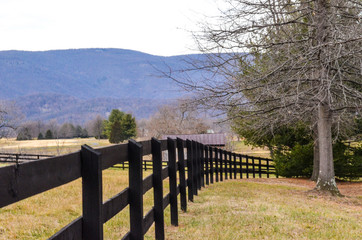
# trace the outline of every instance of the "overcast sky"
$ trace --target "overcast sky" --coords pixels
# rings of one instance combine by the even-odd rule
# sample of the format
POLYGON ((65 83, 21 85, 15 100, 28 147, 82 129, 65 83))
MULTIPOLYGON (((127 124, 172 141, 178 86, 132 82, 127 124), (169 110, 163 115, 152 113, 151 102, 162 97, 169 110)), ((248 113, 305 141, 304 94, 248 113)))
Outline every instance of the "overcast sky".
POLYGON ((105 0, 0 0, 0 50, 45 50, 77 48, 120 48, 136 50, 152 54, 166 56, 191 53, 196 49, 189 30, 196 30, 198 22, 204 20, 205 16, 217 15, 218 9, 215 0, 105 0))

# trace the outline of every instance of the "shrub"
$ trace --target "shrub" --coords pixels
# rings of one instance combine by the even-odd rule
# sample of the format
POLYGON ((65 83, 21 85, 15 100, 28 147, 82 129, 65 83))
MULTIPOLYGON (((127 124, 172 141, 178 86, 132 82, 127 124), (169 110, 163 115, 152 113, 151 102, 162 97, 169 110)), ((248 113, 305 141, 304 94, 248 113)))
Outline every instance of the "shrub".
MULTIPOLYGON (((313 143, 311 143, 304 145, 297 144, 289 150, 280 150, 275 152, 274 158, 276 170, 278 175, 286 177, 311 177, 313 169, 313 143)), ((362 147, 351 147, 342 142, 338 142, 333 145, 333 151, 335 174, 336 178, 347 180, 357 179, 362 177, 362 147)))
POLYGON ((312 173, 313 169, 313 143, 310 143, 306 145, 297 144, 289 151, 276 151, 274 157, 275 165, 278 175, 286 177, 310 177, 312 173))
POLYGON ((334 156, 335 176, 338 178, 345 180, 350 180, 357 179, 362 177, 362 147, 356 146, 358 147, 352 147, 345 144, 341 142, 337 142, 334 146, 333 151, 334 156))

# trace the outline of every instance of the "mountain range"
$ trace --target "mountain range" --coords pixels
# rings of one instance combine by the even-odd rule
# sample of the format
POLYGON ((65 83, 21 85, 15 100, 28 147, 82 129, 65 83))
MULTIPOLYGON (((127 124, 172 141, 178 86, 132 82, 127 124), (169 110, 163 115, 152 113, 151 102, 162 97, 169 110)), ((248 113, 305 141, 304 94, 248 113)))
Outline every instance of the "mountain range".
MULTIPOLYGON (((185 59, 199 60, 204 55, 188 55, 165 57, 152 55, 136 51, 121 49, 71 49, 69 50, 58 50, 33 52, 27 51, 0 51, 0 82, 1 86, 0 99, 15 102, 27 120, 45 120, 56 119, 60 123, 67 121, 78 123, 83 123, 98 114, 105 116, 111 109, 116 108, 126 112, 131 112, 138 118, 146 118, 156 111, 157 107, 170 102, 185 95, 175 82, 167 78, 161 77, 163 71, 169 71, 169 69, 182 69, 186 66, 185 59)), ((193 78, 201 77, 202 72, 193 74, 193 78)))

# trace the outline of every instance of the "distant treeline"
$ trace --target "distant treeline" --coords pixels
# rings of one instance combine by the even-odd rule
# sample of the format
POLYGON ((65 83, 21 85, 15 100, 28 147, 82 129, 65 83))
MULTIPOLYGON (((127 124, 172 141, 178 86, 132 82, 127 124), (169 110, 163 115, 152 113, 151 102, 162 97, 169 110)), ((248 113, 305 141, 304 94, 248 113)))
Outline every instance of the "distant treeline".
POLYGON ((61 125, 55 124, 57 123, 53 121, 46 124, 39 122, 29 122, 21 126, 18 131, 17 136, 17 140, 21 140, 44 139, 48 139, 69 138, 85 138, 90 137, 87 128, 79 125, 74 125, 71 123, 65 123, 61 125))

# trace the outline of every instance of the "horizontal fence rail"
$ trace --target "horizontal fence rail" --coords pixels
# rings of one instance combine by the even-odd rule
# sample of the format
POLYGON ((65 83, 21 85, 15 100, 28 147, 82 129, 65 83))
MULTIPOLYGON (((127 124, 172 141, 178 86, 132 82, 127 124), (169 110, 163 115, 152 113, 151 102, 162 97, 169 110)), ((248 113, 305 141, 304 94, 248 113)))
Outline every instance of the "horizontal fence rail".
POLYGON ((53 155, 35 154, 29 154, 11 153, 0 153, 0 163, 22 163, 24 162, 37 160, 46 158, 53 157, 53 155))
POLYGON ((155 239, 164 239, 164 209, 170 205, 171 225, 178 226, 178 196, 180 196, 180 207, 182 211, 187 211, 187 200, 192 201, 202 187, 210 184, 228 179, 264 177, 269 178, 271 174, 275 175, 275 169, 271 159, 249 156, 231 152, 221 149, 207 146, 194 141, 178 139, 157 140, 153 138, 152 140, 140 142, 130 140, 129 143, 94 149, 86 145, 82 146, 80 151, 65 155, 16 164, 0 168, 0 208, 78 179, 82 177, 82 198, 83 214, 58 232, 48 239, 80 239, 95 240, 103 239, 103 225, 118 213, 129 206, 130 216, 130 231, 121 239, 143 239, 150 227, 155 223, 155 239), (102 171, 110 167, 116 167, 129 170, 129 187, 106 201, 102 200, 102 171), (150 211, 145 214, 143 212, 143 195, 153 188, 154 205, 150 211), (169 183, 169 192, 165 197, 163 193, 163 180, 168 179, 169 183), (152 170, 154 172, 150 175, 143 179, 143 171, 152 170), (146 155, 151 155, 151 160, 143 160, 146 155))

